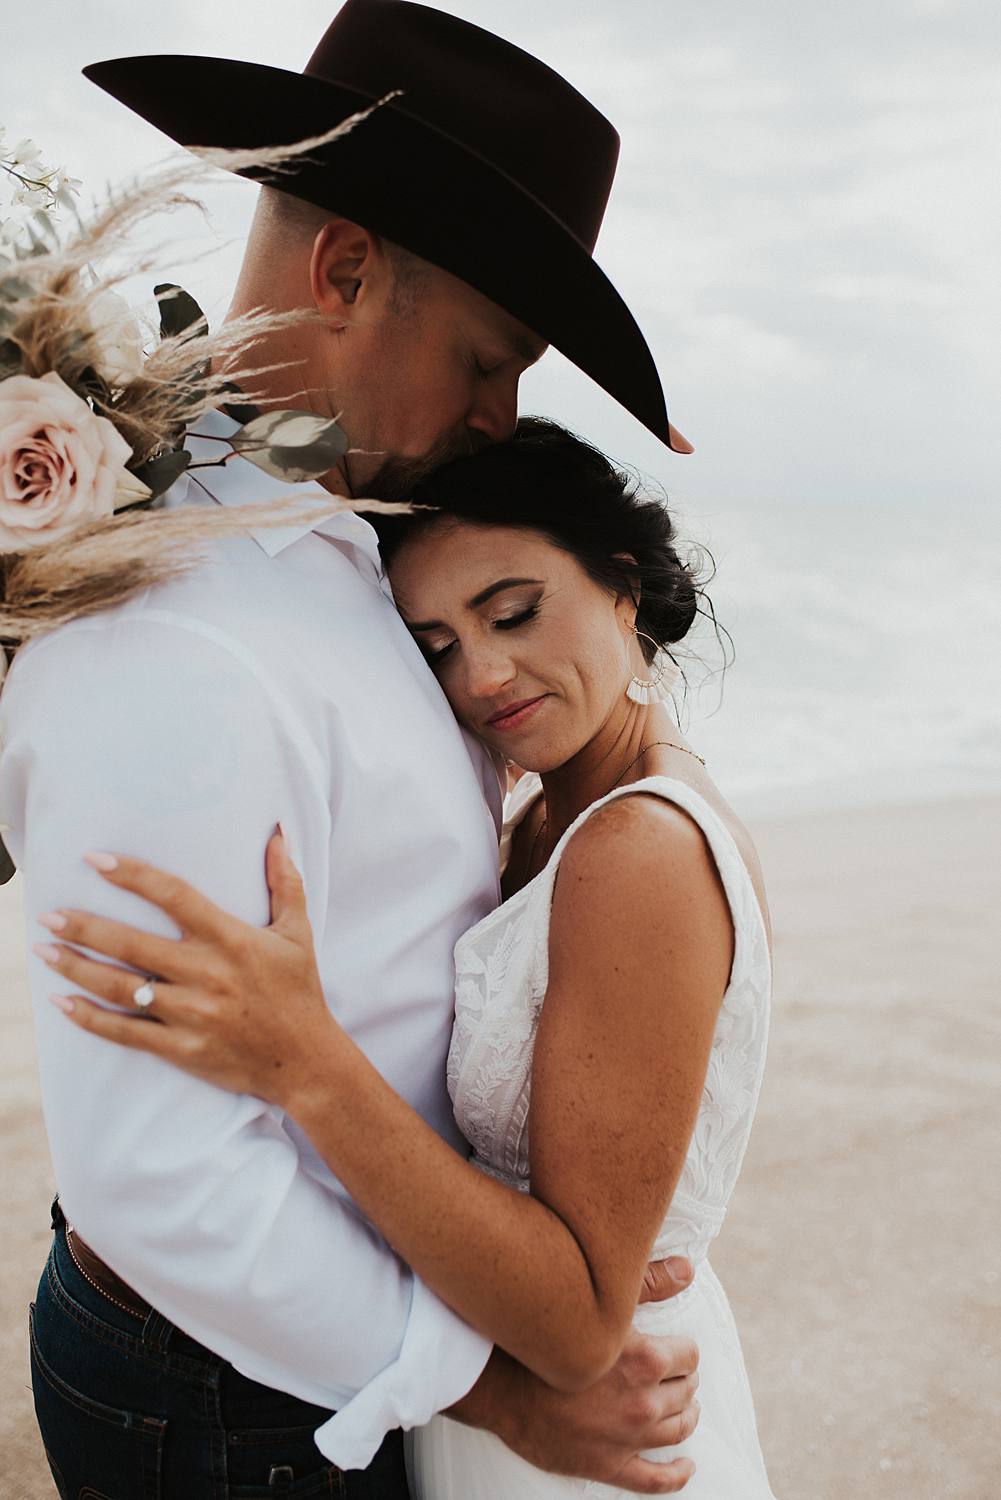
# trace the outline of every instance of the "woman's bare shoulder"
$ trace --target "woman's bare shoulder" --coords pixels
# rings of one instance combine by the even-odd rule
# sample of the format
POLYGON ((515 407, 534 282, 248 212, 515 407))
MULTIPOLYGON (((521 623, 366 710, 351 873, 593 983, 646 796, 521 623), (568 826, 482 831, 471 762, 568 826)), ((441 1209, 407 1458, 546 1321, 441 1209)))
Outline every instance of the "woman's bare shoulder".
POLYGON ((691 894, 701 878, 717 884, 715 865, 700 825, 683 807, 653 792, 638 791, 631 795, 618 797, 593 811, 569 839, 562 857, 557 886, 579 885, 590 889, 596 902, 619 904, 615 897, 640 907, 662 905, 674 889, 691 894))
MULTIPOLYGON (((595 880, 607 899, 613 882, 627 899, 642 899, 643 905, 669 900, 673 890, 690 898, 702 881, 705 892, 719 888, 719 874, 710 844, 697 818, 677 803, 656 792, 637 790, 635 794, 619 797, 596 809, 572 836, 564 852, 560 878, 579 881, 595 880)), ((701 786, 686 782, 714 812, 731 836, 749 876, 768 925, 768 915, 762 867, 751 833, 711 782, 701 786)))
POLYGON ((567 842, 555 885, 550 928, 550 977, 575 997, 597 985, 606 1003, 625 1004, 635 1021, 663 1014, 666 976, 670 975, 673 1013, 684 995, 697 996, 712 1009, 722 997, 732 965, 734 930, 728 900, 713 856, 699 823, 677 804, 656 795, 638 792, 598 807, 567 842))

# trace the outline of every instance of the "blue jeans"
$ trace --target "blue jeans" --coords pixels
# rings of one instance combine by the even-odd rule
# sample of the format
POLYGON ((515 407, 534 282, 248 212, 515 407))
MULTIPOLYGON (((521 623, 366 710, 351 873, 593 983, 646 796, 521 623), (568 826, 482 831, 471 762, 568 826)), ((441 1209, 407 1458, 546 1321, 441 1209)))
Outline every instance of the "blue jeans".
POLYGON ((59 1495, 65 1500, 300 1500, 319 1496, 348 1500, 408 1500, 401 1432, 391 1432, 368 1470, 344 1472, 326 1461, 313 1442, 313 1432, 329 1415, 328 1411, 248 1379, 154 1311, 145 1320, 112 1301, 84 1278, 67 1250, 64 1219, 57 1205, 53 1212, 54 1242, 30 1316, 31 1366, 36 1415, 59 1495))

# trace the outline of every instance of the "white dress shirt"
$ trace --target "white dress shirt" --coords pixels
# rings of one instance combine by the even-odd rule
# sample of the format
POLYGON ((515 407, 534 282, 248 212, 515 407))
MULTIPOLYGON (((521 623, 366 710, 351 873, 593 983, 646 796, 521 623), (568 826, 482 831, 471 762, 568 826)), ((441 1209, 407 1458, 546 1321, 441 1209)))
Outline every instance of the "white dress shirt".
MULTIPOLYGON (((108 886, 81 859, 86 850, 113 850, 142 857, 193 882, 228 911, 261 926, 270 919, 262 856, 279 818, 304 879, 325 994, 336 1016, 386 1078, 439 1133, 464 1152, 445 1088, 445 1060, 453 1019, 453 944, 497 902, 497 775, 478 747, 460 733, 437 683, 392 605, 370 524, 344 513, 309 529, 265 530, 220 541, 198 571, 42 637, 19 653, 0 698, 0 820, 25 880, 25 908, 33 941, 46 937, 32 918, 60 906, 88 909, 175 936, 171 923, 138 898, 108 886)), ((66 983, 33 957, 30 962, 45 1117, 64 1213, 99 1255, 168 1318, 254 1379, 338 1411, 316 1434, 322 1452, 343 1467, 364 1467, 389 1429, 420 1424, 467 1392, 482 1371, 491 1346, 440 1302, 394 1254, 289 1120, 257 1099, 226 1093, 142 1054, 81 1033, 45 1000, 66 983)), ((226 504, 303 493, 238 458, 175 485, 170 503, 226 504)), ((226 435, 237 425, 217 413, 199 431, 226 435)), ((219 457, 219 443, 189 441, 196 458, 219 457)))

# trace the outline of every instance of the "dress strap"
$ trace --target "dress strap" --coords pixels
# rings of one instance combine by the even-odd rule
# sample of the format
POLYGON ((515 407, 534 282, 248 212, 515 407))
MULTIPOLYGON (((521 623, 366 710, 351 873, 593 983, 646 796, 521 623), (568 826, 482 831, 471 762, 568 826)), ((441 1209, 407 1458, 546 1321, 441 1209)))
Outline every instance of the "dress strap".
POLYGON ((770 978, 771 966, 766 926, 751 875, 731 833, 718 814, 700 793, 683 781, 663 776, 651 776, 615 789, 588 807, 567 830, 555 848, 540 884, 548 888, 548 902, 550 906, 559 864, 568 842, 582 825, 599 808, 621 797, 639 794, 654 794, 682 808, 701 829, 717 867, 730 908, 734 928, 735 952, 731 982, 752 967, 770 978))

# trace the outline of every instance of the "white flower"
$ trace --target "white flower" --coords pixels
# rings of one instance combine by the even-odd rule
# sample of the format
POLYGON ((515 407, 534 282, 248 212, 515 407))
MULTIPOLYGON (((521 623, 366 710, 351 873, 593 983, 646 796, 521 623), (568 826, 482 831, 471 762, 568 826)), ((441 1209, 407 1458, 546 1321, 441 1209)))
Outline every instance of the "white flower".
POLYGON ((31 138, 23 138, 13 150, 13 160, 15 164, 23 166, 33 165, 41 160, 41 150, 31 138))
POLYGON ((44 207, 49 204, 51 196, 47 189, 19 186, 14 192, 12 201, 15 206, 44 207))
POLYGON ((127 302, 116 293, 106 290, 95 296, 89 304, 89 329, 95 344, 95 368, 113 386, 122 386, 135 379, 142 371, 144 360, 144 342, 141 326, 127 302))
POLYGON ((63 207, 75 208, 74 199, 79 196, 83 181, 67 175, 61 167, 56 172, 52 181, 49 186, 57 202, 63 207))
POLYGON ((94 413, 53 371, 38 379, 17 375, 0 382, 0 553, 26 551, 57 539, 78 525, 112 515, 115 508, 149 496, 150 491, 125 469, 132 449, 110 421, 94 413))

